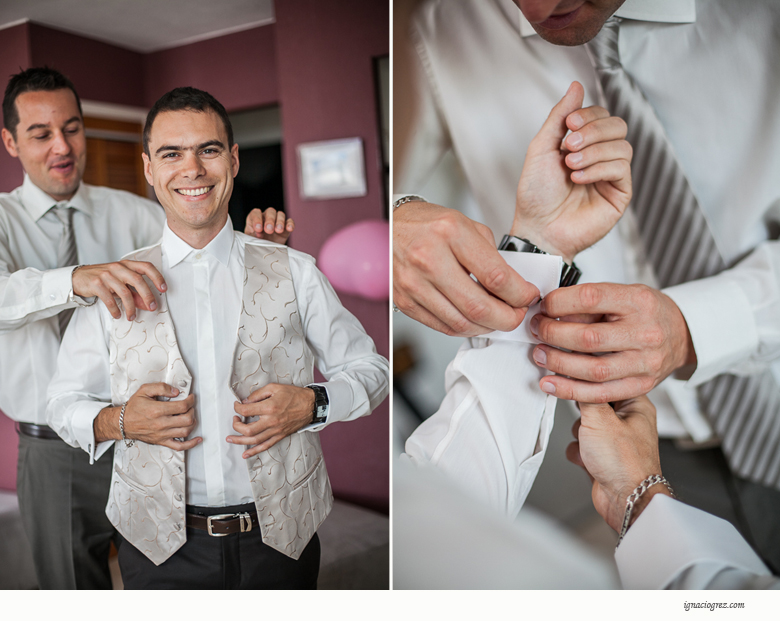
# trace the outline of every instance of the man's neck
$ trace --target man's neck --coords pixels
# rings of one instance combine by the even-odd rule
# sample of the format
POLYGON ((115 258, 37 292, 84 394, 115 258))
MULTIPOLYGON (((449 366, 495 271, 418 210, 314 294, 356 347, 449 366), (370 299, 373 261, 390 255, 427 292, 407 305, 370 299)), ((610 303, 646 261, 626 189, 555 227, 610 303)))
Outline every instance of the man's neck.
POLYGON ((181 223, 168 220, 168 225, 172 232, 194 249, 203 249, 217 236, 224 227, 227 222, 227 213, 221 224, 197 229, 183 225, 181 223))

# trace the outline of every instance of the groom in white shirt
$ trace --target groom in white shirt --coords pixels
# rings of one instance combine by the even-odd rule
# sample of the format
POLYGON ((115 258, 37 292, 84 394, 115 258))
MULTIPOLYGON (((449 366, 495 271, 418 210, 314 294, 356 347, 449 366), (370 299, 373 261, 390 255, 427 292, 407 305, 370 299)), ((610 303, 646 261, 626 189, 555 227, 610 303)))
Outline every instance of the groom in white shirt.
POLYGON ((114 476, 106 512, 123 537, 119 557, 125 588, 315 588, 320 557, 316 529, 329 512, 332 496, 316 431, 328 424, 369 414, 387 394, 387 364, 355 318, 341 306, 335 293, 307 255, 233 232, 228 215, 228 203, 240 161, 225 109, 211 95, 193 88, 178 88, 163 96, 150 111, 144 133, 144 170, 167 214, 162 243, 134 253, 135 258, 150 261, 165 275, 168 293, 157 295, 157 311, 139 311, 134 322, 116 322, 99 306, 78 312, 64 340, 49 395, 48 422, 70 444, 82 447, 94 460, 115 442, 114 476), (328 381, 312 386, 314 362, 328 381))

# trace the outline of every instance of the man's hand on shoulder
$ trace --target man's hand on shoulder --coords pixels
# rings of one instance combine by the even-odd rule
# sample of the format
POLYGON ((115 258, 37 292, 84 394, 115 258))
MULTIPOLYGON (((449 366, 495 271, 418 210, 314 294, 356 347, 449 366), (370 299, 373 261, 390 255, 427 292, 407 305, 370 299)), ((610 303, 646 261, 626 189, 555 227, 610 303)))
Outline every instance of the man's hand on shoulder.
POLYGON ((281 244, 286 244, 289 237, 293 231, 295 226, 294 222, 291 218, 287 218, 284 212, 269 206, 265 211, 256 208, 251 211, 247 218, 245 228, 245 234, 258 238, 281 244))
MULTIPOLYGON (((124 423, 125 437, 129 440, 136 440, 150 444, 162 445, 175 450, 187 450, 202 442, 201 436, 184 441, 179 440, 185 438, 194 430, 196 423, 194 411, 195 396, 191 394, 186 399, 175 401, 159 401, 159 397, 171 399, 179 395, 179 390, 163 382, 142 385, 129 400, 125 408, 124 423)), ((120 405, 103 409, 96 418, 93 425, 96 442, 122 439, 119 423, 120 405)))
POLYGON ((544 251, 562 256, 567 263, 571 263, 576 254, 594 244, 610 231, 624 212, 632 196, 631 170, 632 148, 626 140, 626 122, 598 106, 582 108, 584 89, 575 81, 561 100, 553 109, 539 132, 529 146, 517 191, 515 216, 511 234, 529 240, 544 251))
POLYGON ((125 260, 120 262, 82 266, 73 273, 72 280, 73 293, 84 298, 96 296, 105 304, 113 318, 118 319, 122 316, 114 297, 121 299, 127 319, 131 321, 135 318, 136 308, 149 311, 157 309, 155 299, 143 276, 147 276, 161 293, 168 289, 163 277, 151 263, 147 262, 125 260))
POLYGON ((530 305, 537 301, 539 290, 518 275, 497 252, 493 235, 489 228, 468 218, 457 211, 433 204, 417 201, 400 205, 393 214, 393 302, 405 314, 436 330, 452 336, 474 336, 495 330, 510 331, 520 325, 530 305), (475 282, 468 274, 473 274, 479 282, 475 282))
POLYGON ((643 285, 624 285, 608 283, 588 284, 558 289, 546 296, 542 304, 542 312, 533 318, 529 327, 543 344, 536 346, 533 356, 537 364, 557 374, 546 376, 540 382, 541 389, 560 398, 593 403, 603 403, 633 398, 647 393, 671 373, 684 366, 695 365, 696 355, 685 319, 676 304, 664 293, 643 285))
POLYGON ((244 424, 238 416, 233 416, 233 429, 242 435, 226 437, 228 443, 251 446, 241 455, 245 459, 268 449, 284 438, 296 432, 312 422, 315 398, 313 389, 281 384, 269 384, 253 393, 242 403, 236 402, 234 409, 242 418, 257 417, 256 421, 244 424))

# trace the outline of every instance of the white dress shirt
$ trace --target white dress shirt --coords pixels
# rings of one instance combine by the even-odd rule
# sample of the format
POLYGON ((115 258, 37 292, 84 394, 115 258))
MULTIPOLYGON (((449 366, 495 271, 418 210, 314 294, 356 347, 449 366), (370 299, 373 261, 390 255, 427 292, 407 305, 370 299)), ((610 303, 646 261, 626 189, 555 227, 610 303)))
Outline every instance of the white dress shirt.
MULTIPOLYGON (((57 251, 63 227, 58 219, 46 215, 57 202, 40 189, 25 175, 23 185, 9 193, 0 195, 0 383, 0 409, 13 420, 46 425, 46 390, 55 371, 56 358, 60 345, 59 325, 56 316, 62 310, 76 307, 77 303, 70 300, 72 267, 57 267, 57 251)), ((136 249, 153 243, 160 238, 164 217, 164 211, 155 203, 126 192, 82 183, 73 198, 65 203, 74 206, 73 226, 80 264, 96 264, 114 261, 136 249)))
MULTIPOLYGON (((650 395, 658 409, 659 431, 666 436, 708 439, 712 430, 698 405, 694 387, 722 372, 746 374, 770 367, 780 382, 780 243, 775 241, 780 215, 780 112, 776 100, 780 79, 774 60, 780 56, 780 4, 767 0, 745 3, 716 0, 695 4, 693 0, 627 0, 616 14, 622 17, 619 44, 622 63, 654 106, 710 226, 719 251, 729 265, 746 256, 740 264, 712 278, 684 284, 666 290, 680 308, 688 324, 698 359, 697 371, 685 382, 669 378, 650 395)), ((425 184, 446 151, 453 149, 487 225, 499 239, 512 225, 516 188, 527 148, 551 109, 575 79, 585 85, 585 106, 603 103, 597 79, 584 47, 555 46, 539 38, 511 0, 442 0, 425 3, 414 22, 413 37, 418 55, 416 113, 404 162, 400 168, 394 192, 420 194, 437 203, 436 192, 425 184)), ((642 282, 657 287, 652 269, 643 257, 631 210, 602 242, 576 257, 585 282, 642 282)))
MULTIPOLYGON (((182 357, 193 378, 197 425, 190 437, 201 436, 204 441, 187 452, 187 503, 199 506, 226 506, 253 502, 245 461, 241 457, 247 446, 226 443, 226 436, 239 434, 232 429, 235 398, 229 387, 231 365, 235 349, 244 277, 244 244, 253 238, 233 231, 230 219, 219 233, 202 251, 192 248, 165 226, 162 244, 162 268, 168 288, 167 298, 182 357)), ((308 255, 289 249, 290 270, 306 340, 315 356, 317 367, 328 381, 324 384, 329 396, 328 422, 304 428, 315 431, 333 422, 351 420, 370 413, 388 394, 388 362, 376 353, 374 344, 355 317, 344 308, 328 282, 308 255)), ((112 319, 102 304, 77 310, 61 346, 57 372, 49 388, 49 423, 70 445, 83 447, 96 460, 112 443, 94 444, 93 421, 101 409, 110 405, 109 329, 112 319)))
POLYGON ((663 495, 656 495, 628 531, 615 555, 619 578, 604 559, 547 516, 528 507, 512 522, 456 487, 435 467, 414 467, 400 462, 394 469, 394 587, 400 589, 602 589, 705 589, 780 589, 780 578, 772 575, 732 525, 725 521, 663 495))

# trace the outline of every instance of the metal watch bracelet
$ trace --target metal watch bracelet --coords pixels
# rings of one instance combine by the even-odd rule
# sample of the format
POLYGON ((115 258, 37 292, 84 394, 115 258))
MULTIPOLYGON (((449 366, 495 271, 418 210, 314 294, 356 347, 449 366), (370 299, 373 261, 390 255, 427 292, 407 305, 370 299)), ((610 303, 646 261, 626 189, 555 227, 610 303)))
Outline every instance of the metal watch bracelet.
MULTIPOLYGON (((507 251, 522 252, 547 255, 548 253, 526 239, 510 235, 504 235, 498 247, 498 250, 507 251)), ((582 273, 573 261, 571 265, 564 262, 559 283, 559 287, 566 287, 576 285, 582 274, 582 273)))

